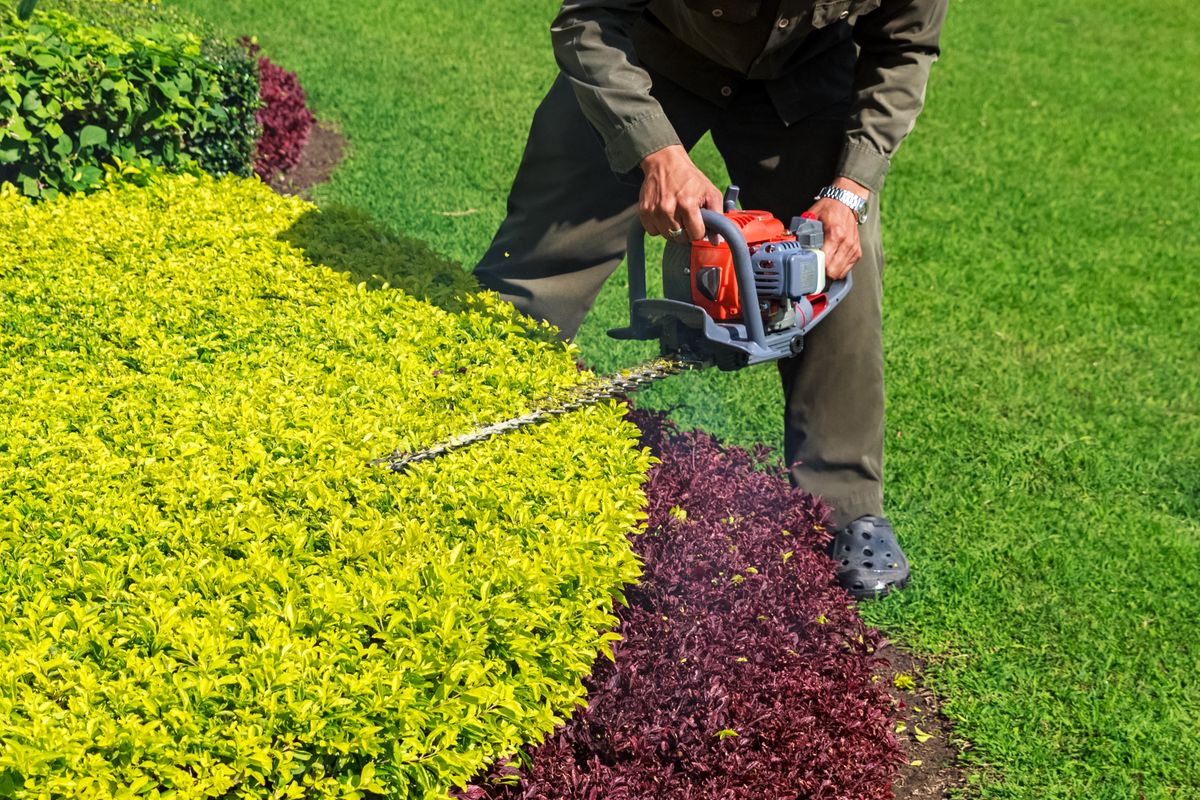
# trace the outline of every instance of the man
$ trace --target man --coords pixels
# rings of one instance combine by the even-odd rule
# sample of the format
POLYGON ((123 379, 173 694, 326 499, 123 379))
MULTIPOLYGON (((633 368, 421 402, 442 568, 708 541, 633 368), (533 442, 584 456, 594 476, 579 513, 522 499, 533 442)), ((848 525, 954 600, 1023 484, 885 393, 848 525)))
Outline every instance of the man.
POLYGON ((891 159, 920 111, 948 0, 566 0, 550 29, 560 74, 535 114, 526 149, 511 191, 507 217, 475 271, 480 281, 532 316, 550 321, 570 339, 624 253, 626 231, 636 215, 649 233, 681 240, 702 238, 701 207, 721 211, 721 191, 691 162, 687 151, 709 130, 746 207, 767 210, 785 221, 807 209, 824 224, 828 276, 836 280, 854 268, 854 288, 841 305, 808 336, 802 355, 779 362, 785 397, 785 455, 793 484, 823 497, 834 508, 831 554, 839 564, 838 581, 856 598, 881 596, 906 584, 910 569, 883 510, 883 429, 884 395, 881 322, 883 260, 877 200, 891 159))

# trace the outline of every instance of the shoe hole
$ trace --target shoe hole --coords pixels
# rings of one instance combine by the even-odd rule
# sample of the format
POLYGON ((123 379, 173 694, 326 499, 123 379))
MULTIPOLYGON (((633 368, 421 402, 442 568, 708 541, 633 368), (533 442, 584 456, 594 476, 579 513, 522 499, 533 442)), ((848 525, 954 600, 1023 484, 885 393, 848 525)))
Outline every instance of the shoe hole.
POLYGON ((853 589, 860 590, 864 588, 864 585, 862 581, 855 581, 853 585, 853 589))
POLYGON ((850 552, 853 548, 849 545, 845 545, 843 549, 846 552, 850 552))
POLYGON ((864 548, 863 551, 863 555, 869 557, 873 556, 873 552, 871 548, 864 548))
POLYGON ((863 539, 868 541, 871 540, 872 536, 869 532, 863 531, 861 535, 863 539))
POLYGON ((892 553, 889 552, 885 554, 885 557, 889 559, 893 558, 892 553))
POLYGON ((863 563, 863 565, 866 569, 873 569, 873 562, 869 561, 867 561, 863 563))
POLYGON ((850 560, 846 559, 841 562, 843 566, 848 566, 850 562, 848 561, 850 560))

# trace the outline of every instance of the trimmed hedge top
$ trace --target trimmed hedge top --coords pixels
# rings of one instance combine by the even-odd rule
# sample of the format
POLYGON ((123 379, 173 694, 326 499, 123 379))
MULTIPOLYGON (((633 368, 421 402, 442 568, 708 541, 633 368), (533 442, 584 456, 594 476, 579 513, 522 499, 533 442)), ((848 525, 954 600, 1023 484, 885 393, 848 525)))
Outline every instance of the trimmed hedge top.
MULTIPOLYGON (((582 697, 581 679, 610 635, 613 598, 639 571, 624 535, 642 519, 640 486, 650 462, 616 405, 598 407, 395 474, 367 463, 397 447, 415 448, 528 408, 528 400, 579 381, 570 353, 490 296, 468 298, 455 314, 395 290, 372 291, 306 259, 300 247, 337 254, 346 234, 302 201, 277 197, 256 181, 181 176, 33 205, 10 190, 0 194, 0 528, 0 797, 363 797, 443 797, 488 763, 552 729, 582 697)), ((358 222, 354 231, 377 249, 391 240, 358 222)), ((440 284, 451 294, 468 279, 456 272, 440 284)))

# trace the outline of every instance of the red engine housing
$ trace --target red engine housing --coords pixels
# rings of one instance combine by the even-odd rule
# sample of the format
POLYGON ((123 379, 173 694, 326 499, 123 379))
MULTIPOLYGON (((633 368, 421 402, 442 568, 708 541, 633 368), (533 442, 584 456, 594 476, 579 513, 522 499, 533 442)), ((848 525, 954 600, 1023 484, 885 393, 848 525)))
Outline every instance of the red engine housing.
MULTIPOLYGON (((743 310, 732 253, 728 245, 723 239, 715 246, 706 239, 692 241, 690 266, 692 302, 706 311, 717 322, 727 322, 742 319, 743 310), (712 299, 697 285, 701 275, 712 275, 712 268, 719 269, 719 281, 708 287, 716 299, 712 299)), ((768 243, 795 240, 795 236, 788 233, 784 224, 768 212, 753 210, 734 210, 724 215, 740 229, 752 255, 760 248, 768 243)), ((752 304, 758 301, 751 298, 752 304)))

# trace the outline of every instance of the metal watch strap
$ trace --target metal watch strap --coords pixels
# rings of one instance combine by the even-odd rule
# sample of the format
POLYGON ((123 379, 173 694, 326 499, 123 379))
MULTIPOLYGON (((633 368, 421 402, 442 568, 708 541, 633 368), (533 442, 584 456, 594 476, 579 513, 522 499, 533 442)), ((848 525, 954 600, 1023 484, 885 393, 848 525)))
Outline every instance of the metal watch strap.
POLYGON ((858 223, 862 224, 867 220, 869 205, 868 201, 851 191, 831 186, 826 186, 819 190, 814 199, 818 200, 827 198, 835 200, 847 206, 855 213, 858 223))

